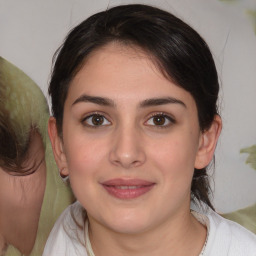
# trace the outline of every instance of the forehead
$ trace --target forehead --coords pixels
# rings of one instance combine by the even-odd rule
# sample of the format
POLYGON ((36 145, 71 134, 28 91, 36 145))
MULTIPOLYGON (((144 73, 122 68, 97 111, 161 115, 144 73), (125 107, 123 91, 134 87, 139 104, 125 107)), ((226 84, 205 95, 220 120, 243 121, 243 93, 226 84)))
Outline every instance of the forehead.
POLYGON ((159 97, 174 96, 180 98, 187 98, 187 100, 194 101, 191 95, 186 91, 172 82, 171 79, 167 79, 158 68, 153 58, 144 51, 136 47, 123 45, 116 43, 111 43, 95 51, 87 58, 82 67, 71 82, 68 98, 72 97, 73 98, 83 94, 112 98, 124 99, 142 100, 145 98, 159 97))

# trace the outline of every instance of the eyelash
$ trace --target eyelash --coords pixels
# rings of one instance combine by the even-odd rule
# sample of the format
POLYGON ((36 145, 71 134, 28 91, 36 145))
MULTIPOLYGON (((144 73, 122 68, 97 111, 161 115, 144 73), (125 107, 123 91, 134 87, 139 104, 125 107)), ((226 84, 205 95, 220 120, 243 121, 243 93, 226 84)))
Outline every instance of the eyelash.
MULTIPOLYGON (((153 126, 157 128, 168 128, 171 124, 175 124, 176 122, 174 118, 167 114, 162 112, 158 112, 160 113, 155 113, 150 115, 150 116, 144 124, 145 124, 148 126, 153 126), (165 119, 163 124, 158 125, 154 124, 146 124, 152 119, 157 117, 165 119), (168 124, 165 124, 167 120, 168 124)), ((81 123, 85 126, 92 128, 98 128, 103 126, 107 126, 111 125, 111 123, 105 116, 105 114, 104 114, 96 112, 94 113, 92 113, 86 116, 81 119, 81 123), (91 124, 88 123, 88 119, 95 117, 102 118, 103 123, 101 124, 96 125, 92 123, 93 121, 91 120, 90 122, 91 124), (108 122, 107 124, 103 124, 106 122, 108 122)))
POLYGON ((165 120, 163 125, 149 124, 147 125, 149 126, 153 126, 157 128, 167 128, 171 125, 176 123, 175 119, 169 115, 165 113, 161 112, 159 113, 155 113, 150 116, 145 123, 150 122, 148 121, 154 118, 158 117, 163 118, 161 117, 165 118, 165 120), (164 124, 167 122, 165 121, 168 121, 168 124, 164 124))
POLYGON ((105 116, 104 114, 96 112, 97 113, 92 113, 86 116, 81 119, 81 123, 86 126, 92 128, 98 128, 104 126, 109 126, 111 123, 105 116), (103 118, 103 124, 96 125, 92 123, 94 121, 91 121, 91 124, 88 123, 88 120, 94 117, 103 118), (107 120, 108 124, 104 124, 104 122, 106 122, 107 120))

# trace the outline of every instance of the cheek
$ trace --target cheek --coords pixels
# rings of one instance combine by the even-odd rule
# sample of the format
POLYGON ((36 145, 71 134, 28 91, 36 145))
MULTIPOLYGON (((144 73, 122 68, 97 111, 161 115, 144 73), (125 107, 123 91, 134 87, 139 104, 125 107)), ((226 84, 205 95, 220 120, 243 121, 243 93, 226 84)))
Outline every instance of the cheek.
POLYGON ((90 186, 90 181, 95 181, 97 174, 103 170, 107 163, 106 163, 108 148, 104 141, 99 141, 89 138, 83 139, 79 138, 73 141, 69 145, 65 151, 66 152, 67 166, 69 173, 70 180, 71 184, 74 183, 73 189, 79 184, 81 183, 81 187, 85 183, 87 183, 87 186, 90 186))
POLYGON ((188 179, 189 181, 192 177, 193 173, 196 154, 196 143, 192 142, 189 136, 175 136, 175 138, 167 139, 161 143, 156 144, 152 147, 151 158, 154 162, 157 167, 157 169, 161 170, 164 179, 169 180, 173 182, 177 182, 180 180, 188 179))
POLYGON ((95 198, 100 198, 99 191, 97 190, 98 186, 97 185, 99 177, 104 172, 107 165, 106 160, 106 151, 104 146, 100 143, 94 142, 87 138, 86 142, 78 141, 68 148, 69 152, 66 152, 68 171, 69 169, 69 178, 71 187, 74 194, 77 199, 83 206, 87 211, 90 210, 90 206, 93 206, 95 203, 95 198))

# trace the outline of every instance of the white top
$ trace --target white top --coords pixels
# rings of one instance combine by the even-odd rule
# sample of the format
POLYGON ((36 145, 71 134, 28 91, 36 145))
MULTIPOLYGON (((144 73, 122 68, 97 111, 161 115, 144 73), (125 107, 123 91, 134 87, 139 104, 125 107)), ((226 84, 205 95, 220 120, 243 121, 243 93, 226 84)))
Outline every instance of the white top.
MULTIPOLYGON (((192 213, 200 222, 207 226, 208 234, 207 242, 203 252, 203 256, 256 256, 256 236, 251 232, 236 223, 223 218, 206 206, 205 209, 194 208, 192 213)), ((85 247, 85 225, 83 220, 82 207, 78 201, 65 210, 54 225, 46 244, 44 251, 43 256, 88 256, 85 247), (78 228, 77 224, 78 224, 82 227, 78 228)))

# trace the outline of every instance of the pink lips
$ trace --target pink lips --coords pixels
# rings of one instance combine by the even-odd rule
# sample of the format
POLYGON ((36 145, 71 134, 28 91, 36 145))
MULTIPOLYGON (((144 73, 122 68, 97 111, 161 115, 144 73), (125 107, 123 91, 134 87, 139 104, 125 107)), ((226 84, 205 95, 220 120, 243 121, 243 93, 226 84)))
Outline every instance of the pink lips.
POLYGON ((152 189, 155 184, 156 183, 149 182, 144 180, 136 179, 113 179, 102 183, 103 187, 106 189, 109 194, 117 198, 122 199, 133 199, 138 197, 146 193, 152 189))

